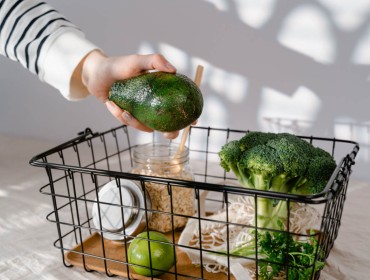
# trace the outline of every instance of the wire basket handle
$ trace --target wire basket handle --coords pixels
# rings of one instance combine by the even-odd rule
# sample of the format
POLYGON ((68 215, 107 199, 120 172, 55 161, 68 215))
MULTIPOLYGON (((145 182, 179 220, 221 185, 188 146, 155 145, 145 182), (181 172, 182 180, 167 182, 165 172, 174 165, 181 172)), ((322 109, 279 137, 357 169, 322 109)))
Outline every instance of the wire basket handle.
POLYGON ((44 152, 33 157, 29 162, 30 165, 37 166, 40 160, 41 158, 41 160, 47 156, 56 153, 61 150, 78 144, 99 135, 99 133, 94 133, 90 128, 86 128, 85 130, 78 133, 78 136, 64 143, 44 152))

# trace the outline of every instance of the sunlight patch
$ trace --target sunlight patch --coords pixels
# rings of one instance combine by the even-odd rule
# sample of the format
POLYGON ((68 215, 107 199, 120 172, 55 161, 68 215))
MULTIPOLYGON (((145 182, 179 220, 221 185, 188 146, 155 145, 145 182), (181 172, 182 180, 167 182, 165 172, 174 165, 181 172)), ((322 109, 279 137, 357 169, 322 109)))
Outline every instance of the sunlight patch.
POLYGON ((151 44, 148 42, 145 41, 141 43, 137 51, 138 54, 144 55, 156 53, 156 51, 152 44, 151 44))
POLYGON ((209 3, 214 5, 218 10, 223 11, 227 11, 228 9, 228 5, 227 0, 203 0, 209 3))
POLYGON ((0 197, 8 197, 9 195, 7 191, 3 190, 0 189, 0 197))
POLYGON ((255 28, 258 28, 264 25, 270 18, 274 11, 274 5, 277 0, 261 0, 257 1, 253 0, 236 0, 235 3, 237 7, 237 12, 241 20, 245 23, 255 28))
POLYGON ((358 42, 355 48, 354 49, 351 61, 356 64, 370 64, 370 27, 368 27, 366 31, 358 42))
POLYGON ((359 27, 365 21, 368 16, 368 12, 370 8, 370 1, 366 0, 355 0, 357 1, 349 0, 317 0, 329 9, 337 26, 341 29, 346 31, 350 31, 355 29, 359 27))
POLYGON ((327 18, 320 10, 309 5, 304 5, 294 10, 287 18, 282 26, 282 29, 278 35, 278 41, 285 46, 308 56, 322 63, 332 63, 335 58, 335 48, 333 34, 331 34, 330 25, 327 18))
POLYGON ((165 56, 176 68, 178 72, 184 72, 188 71, 189 65, 189 55, 184 51, 180 49, 170 45, 163 42, 159 44, 159 52, 165 56))
POLYGON ((273 89, 265 87, 262 91, 261 96, 261 104, 258 117, 260 126, 262 130, 279 132, 281 131, 294 132, 298 133, 306 130, 311 127, 316 119, 321 107, 321 101, 314 92, 305 87, 301 86, 291 95, 282 93, 273 89))

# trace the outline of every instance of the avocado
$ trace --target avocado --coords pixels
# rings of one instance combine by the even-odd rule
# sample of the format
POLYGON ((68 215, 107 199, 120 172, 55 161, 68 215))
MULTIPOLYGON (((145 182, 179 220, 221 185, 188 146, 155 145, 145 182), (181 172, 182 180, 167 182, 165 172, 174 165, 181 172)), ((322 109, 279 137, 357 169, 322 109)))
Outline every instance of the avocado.
POLYGON ((138 120, 151 129, 163 132, 168 132, 180 130, 189 125, 199 118, 202 112, 203 106, 203 99, 201 91, 195 83, 185 75, 162 72, 152 72, 144 74, 128 79, 115 82, 111 87, 109 95, 109 99, 123 109, 128 111, 138 120))

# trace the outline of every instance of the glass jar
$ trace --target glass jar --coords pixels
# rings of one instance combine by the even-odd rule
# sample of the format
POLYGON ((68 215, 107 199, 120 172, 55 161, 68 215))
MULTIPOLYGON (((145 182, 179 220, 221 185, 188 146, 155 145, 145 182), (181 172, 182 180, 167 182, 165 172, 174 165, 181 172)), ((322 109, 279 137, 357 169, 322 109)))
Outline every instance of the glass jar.
MULTIPOLYGON (((178 215, 185 215, 192 216, 194 213, 194 192, 192 188, 180 186, 172 186, 170 195, 168 189, 167 183, 161 183, 146 181, 145 187, 150 196, 153 213, 149 222, 149 229, 162 232, 166 232, 186 226, 187 218, 178 215), (171 199, 173 206, 173 221, 174 225, 172 229, 171 212, 171 199)), ((178 152, 178 144, 154 143, 137 146, 133 152, 133 156, 134 166, 131 172, 137 174, 160 177, 184 180, 195 180, 189 164, 189 151, 187 147, 178 152)))

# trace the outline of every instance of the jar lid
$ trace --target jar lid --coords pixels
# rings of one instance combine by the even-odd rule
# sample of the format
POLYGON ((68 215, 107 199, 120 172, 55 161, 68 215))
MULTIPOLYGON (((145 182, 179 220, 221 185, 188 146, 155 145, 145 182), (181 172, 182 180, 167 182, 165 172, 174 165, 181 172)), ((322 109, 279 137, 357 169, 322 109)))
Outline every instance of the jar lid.
POLYGON ((148 219, 151 215, 151 201, 149 195, 144 200, 144 194, 140 187, 135 182, 128 180, 120 179, 120 188, 118 188, 116 180, 111 181, 102 187, 98 194, 99 204, 97 198, 92 209, 93 222, 96 228, 100 229, 100 220, 101 222, 101 226, 104 231, 103 236, 108 239, 115 240, 121 240, 125 238, 123 234, 135 236, 145 228, 146 224, 145 203, 147 209, 148 219), (123 216, 124 221, 121 220, 123 216))

